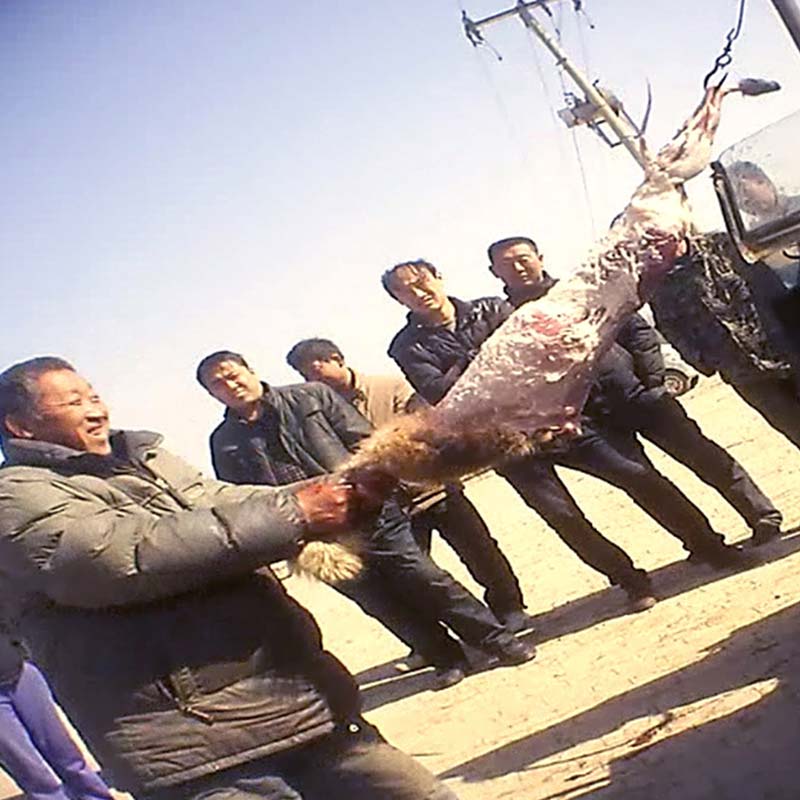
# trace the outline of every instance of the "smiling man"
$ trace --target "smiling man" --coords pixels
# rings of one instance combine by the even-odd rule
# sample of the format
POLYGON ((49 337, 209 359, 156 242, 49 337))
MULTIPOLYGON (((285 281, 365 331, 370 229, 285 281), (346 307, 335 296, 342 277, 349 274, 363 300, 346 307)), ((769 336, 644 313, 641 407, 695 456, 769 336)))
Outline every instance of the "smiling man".
MULTIPOLYGON (((45 372, 40 376, 36 385, 38 400, 35 413, 20 413, 9 415, 6 421, 6 428, 17 438, 50 442, 82 452, 107 455, 111 452, 109 418, 106 406, 89 383, 71 369, 60 368, 45 372)), ((56 366, 59 360, 53 359, 56 366)))
POLYGON ((296 555, 305 543, 349 529, 368 500, 356 486, 324 480, 281 488, 232 485, 210 479, 161 448, 159 434, 110 430, 107 408, 91 385, 64 359, 46 357, 15 364, 0 375, 0 434, 7 461, 0 470, 0 589, 24 608, 19 627, 35 658, 51 679, 58 699, 119 787, 144 800, 197 800, 213 796, 278 800, 453 800, 454 795, 419 764, 393 748, 360 715, 360 696, 351 675, 323 646, 314 618, 288 595, 266 565, 296 555))

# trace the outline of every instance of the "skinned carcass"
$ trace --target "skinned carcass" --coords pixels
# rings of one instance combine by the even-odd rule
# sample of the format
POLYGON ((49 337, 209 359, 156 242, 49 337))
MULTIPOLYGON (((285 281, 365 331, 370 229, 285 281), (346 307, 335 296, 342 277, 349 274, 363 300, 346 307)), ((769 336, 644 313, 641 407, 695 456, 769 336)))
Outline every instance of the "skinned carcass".
POLYGON ((344 468, 356 483, 365 472, 376 470, 403 480, 420 481, 455 477, 537 449, 556 435, 568 435, 576 430, 578 416, 589 392, 598 359, 613 342, 623 320, 645 302, 660 279, 672 266, 691 227, 690 210, 681 185, 708 165, 723 97, 736 89, 723 90, 720 85, 707 89, 700 105, 667 145, 652 157, 642 143, 646 177, 610 231, 573 275, 561 281, 538 303, 522 305, 484 344, 476 357, 437 407, 412 414, 375 432, 344 468))

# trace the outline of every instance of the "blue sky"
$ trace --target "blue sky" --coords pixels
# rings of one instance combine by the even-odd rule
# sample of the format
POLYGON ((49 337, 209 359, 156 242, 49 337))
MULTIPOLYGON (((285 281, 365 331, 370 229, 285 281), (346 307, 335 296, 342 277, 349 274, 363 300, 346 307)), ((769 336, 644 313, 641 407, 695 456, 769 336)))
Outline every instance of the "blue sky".
MULTIPOLYGON (((0 367, 40 353, 64 355, 92 380, 111 405, 115 425, 161 430, 174 450, 207 467, 207 435, 219 416, 219 406, 194 383, 194 367, 201 356, 219 347, 242 351, 273 384, 295 381, 283 355, 298 338, 322 334, 338 341, 353 364, 372 371, 387 371, 386 345, 403 321, 403 311, 379 288, 380 271, 401 259, 424 257, 440 265, 455 294, 466 297, 497 293, 486 268, 485 245, 502 236, 523 232, 537 239, 553 272, 566 275, 596 235, 623 205, 638 180, 637 168, 620 147, 610 151, 585 130, 577 133, 589 188, 589 202, 583 193, 571 134, 552 117, 562 91, 551 58, 512 20, 487 31, 504 60, 472 48, 462 34, 457 0, 303 2, 296 4, 267 0, 168 0, 139 3, 122 0, 3 0, 0 4, 0 91, 5 123, 0 131, 4 191, 0 200, 0 257, 3 267, 4 336, 0 344, 0 367)), ((567 48, 590 74, 615 89, 635 118, 642 113, 648 79, 654 96, 648 139, 654 147, 666 140, 699 99, 701 82, 735 19, 737 0, 583 0, 596 30, 574 16, 570 1, 553 7, 567 48)), ((762 75, 782 81, 783 92, 760 99, 731 99, 718 138, 722 147, 800 107, 800 57, 767 0, 748 0, 744 31, 734 50, 733 77, 762 75)), ((720 224, 706 176, 689 187, 703 228, 720 224)), ((469 0, 467 9, 475 19, 511 4, 510 0, 469 0)))

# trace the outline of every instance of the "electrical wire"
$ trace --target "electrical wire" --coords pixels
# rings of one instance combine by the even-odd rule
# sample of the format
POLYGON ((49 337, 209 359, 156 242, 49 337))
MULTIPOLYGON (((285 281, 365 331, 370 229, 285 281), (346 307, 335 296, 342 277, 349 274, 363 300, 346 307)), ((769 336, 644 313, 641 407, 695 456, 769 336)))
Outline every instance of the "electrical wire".
MULTIPOLYGON (((596 239, 597 233, 596 225, 588 179, 580 143, 575 126, 570 129, 573 148, 578 165, 585 205, 588 212, 592 237, 596 239)), ((566 99, 569 94, 567 90, 562 68, 558 66, 557 70, 562 96, 566 99)), ((558 44, 562 45, 561 25, 557 24, 554 28, 558 44)), ((559 4, 559 24, 563 7, 563 0, 559 4)), ((537 57, 536 62, 540 72, 540 79, 544 83, 537 57)), ((552 102, 548 96, 552 111, 552 102)), ((546 97, 547 92, 545 87, 546 97)))
MULTIPOLYGON (((512 116, 490 69, 478 49, 474 48, 474 54, 479 66, 483 79, 488 86, 499 114, 504 123, 509 140, 513 145, 524 171, 533 175, 534 171, 531 164, 528 149, 522 142, 515 126, 512 120, 512 116)), ((466 10, 461 0, 454 0, 461 13, 462 20, 466 15, 466 10)), ((486 43, 499 62, 502 58, 495 48, 486 43)))

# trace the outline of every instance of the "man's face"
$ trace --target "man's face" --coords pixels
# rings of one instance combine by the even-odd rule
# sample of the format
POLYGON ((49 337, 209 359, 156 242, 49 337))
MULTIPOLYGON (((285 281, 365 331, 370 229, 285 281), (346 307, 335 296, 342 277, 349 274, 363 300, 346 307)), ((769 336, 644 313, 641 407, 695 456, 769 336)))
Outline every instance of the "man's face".
POLYGON ((442 279, 435 276, 425 268, 408 266, 398 269, 393 273, 391 286, 394 297, 413 312, 422 316, 434 314, 444 308, 448 302, 448 297, 442 279))
POLYGON ((37 401, 33 413, 20 420, 10 420, 12 430, 22 437, 62 445, 78 451, 106 455, 111 452, 109 437, 110 431, 108 409, 89 383, 78 374, 69 370, 52 370, 41 375, 37 382, 37 401))
POLYGON ((534 247, 527 243, 520 243, 495 249, 492 258, 491 271, 507 286, 513 289, 536 285, 541 281, 543 272, 543 261, 534 247))
POLYGON ((332 356, 325 359, 313 359, 302 364, 298 370, 306 381, 318 381, 326 384, 335 389, 344 386, 348 386, 350 382, 350 372, 341 359, 332 356))
POLYGON ((778 196, 776 188, 769 178, 765 175, 751 173, 740 178, 738 182, 738 192, 742 209, 747 212, 756 215, 768 213, 775 209, 778 204, 778 196))
POLYGON ((244 410, 250 407, 263 396, 263 387, 257 375, 247 367, 234 361, 223 361, 205 371, 203 375, 203 385, 212 396, 231 409, 238 411, 244 410))

